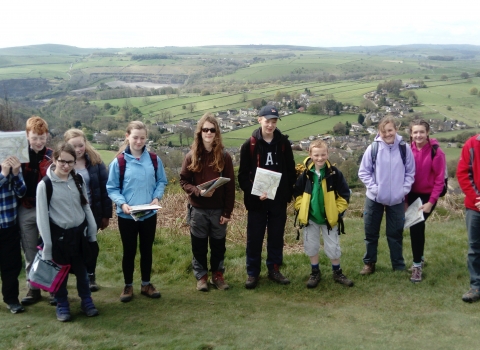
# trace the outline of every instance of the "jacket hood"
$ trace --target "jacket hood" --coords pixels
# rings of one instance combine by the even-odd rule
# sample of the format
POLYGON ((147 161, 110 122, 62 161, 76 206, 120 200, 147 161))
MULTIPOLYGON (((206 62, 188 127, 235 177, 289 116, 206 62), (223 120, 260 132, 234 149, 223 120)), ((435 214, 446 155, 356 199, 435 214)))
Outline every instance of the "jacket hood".
MULTIPOLYGON (((48 168, 46 174, 51 180, 53 182, 65 182, 65 180, 61 180, 55 173, 54 171, 56 167, 56 165, 55 164, 51 164, 48 168)), ((71 178, 71 174, 69 174, 67 181, 71 178)))
MULTIPOLYGON (((303 162, 304 167, 308 170, 310 171, 315 165, 311 157, 307 157, 303 162)), ((327 169, 331 168, 332 165, 329 160, 326 160, 325 164, 326 164, 327 169)))
MULTIPOLYGON (((278 128, 274 130, 274 136, 272 142, 271 140, 271 144, 275 144, 281 141, 282 137, 284 137, 288 140, 288 136, 287 135, 283 135, 278 128)), ((252 136, 256 138, 258 140, 263 140, 262 134, 261 132, 261 128, 258 128, 252 132, 252 136)))
MULTIPOLYGON (((395 140, 393 145, 398 145, 403 140, 402 136, 401 136, 397 133, 395 137, 395 140)), ((373 141, 380 141, 385 145, 387 145, 383 140, 379 132, 373 141)))

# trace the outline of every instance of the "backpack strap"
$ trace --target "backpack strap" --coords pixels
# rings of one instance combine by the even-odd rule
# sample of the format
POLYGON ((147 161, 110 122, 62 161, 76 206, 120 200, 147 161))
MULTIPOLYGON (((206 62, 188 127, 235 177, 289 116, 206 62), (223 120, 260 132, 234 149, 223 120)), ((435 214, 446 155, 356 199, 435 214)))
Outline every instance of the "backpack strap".
POLYGON ((47 205, 49 208, 53 190, 53 188, 51 180, 48 176, 44 176, 42 179, 44 182, 46 186, 47 201, 47 205))
POLYGON ((126 166, 126 162, 125 157, 123 153, 122 153, 117 156, 117 159, 119 167, 119 183, 120 191, 122 191, 123 187, 124 173, 125 175, 126 166))
MULTIPOLYGON (((378 147, 378 143, 379 142, 375 141, 370 145, 372 145, 371 150, 372 163, 373 167, 375 167, 376 157, 377 159, 378 147)), ((399 148, 402 159, 403 164, 405 165, 406 163, 406 143, 402 140, 399 144, 399 148)))
MULTIPOLYGON (((250 155, 252 159, 253 159, 255 151, 256 142, 256 138, 253 136, 251 136, 250 139, 250 155)), ((257 152, 257 160, 256 164, 258 168, 260 164, 260 156, 257 152)))
MULTIPOLYGON (((119 183, 120 191, 122 191, 125 172, 126 170, 126 160, 123 152, 117 156, 117 159, 119 167, 119 183)), ((148 152, 154 168, 155 180, 156 181, 157 181, 157 177, 158 161, 157 155, 153 152, 148 152)))
POLYGON ((431 156, 432 160, 433 160, 437 152, 437 149, 440 147, 436 144, 435 144, 431 146, 431 156))
POLYGON ((406 145, 405 141, 402 140, 399 144, 400 154, 401 152, 402 161, 405 166, 406 162, 406 145))

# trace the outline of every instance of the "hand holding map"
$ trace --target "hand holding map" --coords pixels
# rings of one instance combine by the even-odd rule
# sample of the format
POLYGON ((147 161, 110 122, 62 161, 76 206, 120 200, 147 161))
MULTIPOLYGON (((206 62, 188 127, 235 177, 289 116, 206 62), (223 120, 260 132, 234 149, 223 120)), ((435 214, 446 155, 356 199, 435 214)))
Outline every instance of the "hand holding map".
POLYGON ((28 143, 27 136, 25 131, 16 131, 14 132, 0 132, 0 163, 1 163, 10 156, 14 156, 22 163, 29 163, 29 158, 28 143))
POLYGON ((272 171, 261 168, 257 168, 255 176, 252 190, 251 194, 261 196, 265 193, 267 193, 267 198, 273 200, 275 197, 277 189, 279 185, 282 174, 277 172, 272 171))

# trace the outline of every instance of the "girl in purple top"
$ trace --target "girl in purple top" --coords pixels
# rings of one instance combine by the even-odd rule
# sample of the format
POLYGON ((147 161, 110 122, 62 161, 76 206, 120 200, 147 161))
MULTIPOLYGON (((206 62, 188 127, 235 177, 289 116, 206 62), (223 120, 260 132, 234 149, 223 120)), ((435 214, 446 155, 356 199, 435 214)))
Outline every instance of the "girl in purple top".
POLYGON ((420 118, 411 122, 410 127, 410 140, 412 152, 414 156, 416 169, 415 178, 411 191, 408 195, 407 200, 409 204, 413 203, 417 198, 421 198, 423 204, 421 208, 423 212, 425 220, 410 227, 410 233, 413 259, 412 274, 410 280, 415 283, 421 282, 422 278, 422 271, 424 263, 425 229, 425 222, 435 207, 440 194, 444 188, 445 170, 445 165, 446 161, 444 152, 439 148, 437 140, 429 138, 429 133, 430 127, 428 123, 420 118))
POLYGON ((402 251, 404 218, 404 197, 409 193, 414 180, 415 168, 415 162, 410 148, 397 133, 398 128, 394 117, 388 116, 382 119, 378 126, 379 134, 363 155, 358 175, 367 188, 364 212, 364 220, 366 251, 363 260, 365 265, 360 274, 367 275, 374 273, 377 259, 377 251, 380 227, 384 211, 386 214, 386 234, 390 252, 391 265, 394 270, 405 270, 405 264, 402 251), (374 163, 372 155, 372 146, 375 142, 377 151, 374 163), (405 153, 402 155, 402 148, 405 153))

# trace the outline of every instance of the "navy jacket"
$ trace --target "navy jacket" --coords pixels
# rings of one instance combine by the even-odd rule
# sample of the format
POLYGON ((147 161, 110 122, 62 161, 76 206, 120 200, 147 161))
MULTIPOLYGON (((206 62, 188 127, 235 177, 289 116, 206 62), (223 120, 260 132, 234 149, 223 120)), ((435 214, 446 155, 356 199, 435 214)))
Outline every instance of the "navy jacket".
POLYGON ((98 228, 100 228, 102 218, 112 218, 112 202, 108 195, 106 188, 106 184, 108 179, 108 170, 103 162, 92 166, 89 157, 87 153, 85 153, 86 167, 89 173, 90 179, 90 190, 92 201, 90 205, 92 211, 98 228))

